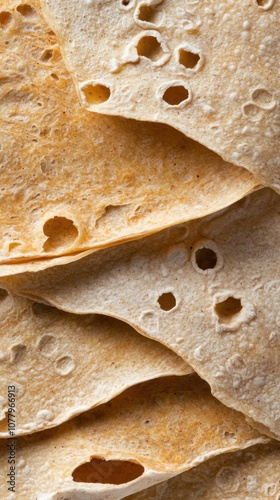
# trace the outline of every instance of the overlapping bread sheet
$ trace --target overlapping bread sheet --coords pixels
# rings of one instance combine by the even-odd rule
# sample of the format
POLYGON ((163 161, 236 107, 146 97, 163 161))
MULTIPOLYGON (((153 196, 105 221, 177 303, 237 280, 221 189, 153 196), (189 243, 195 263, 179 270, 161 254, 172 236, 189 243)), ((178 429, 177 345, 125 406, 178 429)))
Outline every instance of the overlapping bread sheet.
POLYGON ((2 279, 6 286, 19 293, 34 299, 38 298, 67 311, 80 314, 99 313, 113 316, 129 323, 137 330, 147 336, 161 342, 174 351, 193 367, 210 385, 213 394, 225 404, 242 412, 254 421, 267 427, 270 434, 280 436, 280 400, 279 396, 280 364, 279 312, 280 308, 280 282, 279 265, 280 227, 279 222, 280 196, 266 187, 227 209, 210 216, 165 230, 155 235, 111 249, 104 249, 76 262, 37 273, 29 273, 2 279))
POLYGON ((92 111, 169 124, 218 153, 227 161, 247 168, 265 185, 280 190, 279 134, 280 130, 279 89, 280 5, 278 0, 176 0, 77 0, 73 2, 66 0, 42 0, 45 16, 52 28, 58 35, 66 63, 73 76, 83 104, 92 111))
MULTIPOLYGON (((110 402, 83 414, 58 427, 28 436, 24 436, 17 439, 18 464, 17 469, 17 498, 21 500, 57 500, 63 498, 90 500, 105 500, 117 499, 169 478, 193 467, 218 454, 241 449, 259 443, 266 443, 269 439, 261 435, 248 425, 243 415, 224 406, 211 395, 208 385, 196 375, 188 375, 184 377, 169 377, 144 383, 129 389, 110 402), (122 461, 118 463, 110 461, 122 461)), ((0 440, 0 486, 1 498, 5 498, 6 488, 4 472, 6 468, 7 448, 6 440, 0 440)))
POLYGON ((275 441, 265 445, 257 445, 246 450, 215 457, 203 464, 156 486, 127 497, 126 500, 229 500, 235 499, 242 500, 263 500, 278 499, 280 494, 279 478, 280 474, 280 444, 275 441))
POLYGON ((79 316, 71 314, 9 294, 2 288, 0 296, 0 410, 0 437, 9 437, 7 387, 16 384, 16 424, 15 435, 27 434, 58 425, 74 416, 111 399, 129 387, 143 381, 162 376, 183 375, 193 372, 191 368, 177 356, 165 347, 138 334, 131 327, 112 318, 100 317, 93 315, 79 316))
MULTIPOLYGON (((225 162, 217 155, 165 125, 142 123, 124 119, 95 115, 83 109, 79 103, 71 78, 62 60, 56 38, 43 19, 38 2, 33 0, 27 4, 14 0, 1 1, 0 24, 1 33, 0 44, 0 95, 1 111, 0 115, 1 171, 0 225, 2 236, 0 246, 0 263, 24 261, 23 269, 34 269, 32 259, 77 253, 83 250, 105 247, 123 240, 134 239, 179 222, 198 217, 224 207, 241 198, 258 184, 251 174, 225 162)), ((48 267, 56 263, 50 259, 36 264, 37 268, 48 267)), ((11 273, 14 269, 0 265, 0 274, 11 273)))

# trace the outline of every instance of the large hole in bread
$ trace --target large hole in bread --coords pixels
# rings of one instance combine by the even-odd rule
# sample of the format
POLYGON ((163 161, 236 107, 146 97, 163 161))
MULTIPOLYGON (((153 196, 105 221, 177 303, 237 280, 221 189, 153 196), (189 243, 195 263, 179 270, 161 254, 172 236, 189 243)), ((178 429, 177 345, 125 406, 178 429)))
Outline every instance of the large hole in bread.
POLYGON ((180 49, 179 52, 179 60, 180 64, 184 66, 189 69, 194 69, 198 63, 200 59, 200 56, 196 53, 189 51, 188 51, 184 49, 180 49))
POLYGON ((143 36, 139 41, 136 49, 139 56, 142 56, 147 58, 153 61, 156 61, 162 57, 163 53, 161 46, 161 45, 155 36, 143 36))
POLYGON ((168 88, 165 91, 162 98, 168 104, 172 106, 174 106, 178 105, 189 98, 189 91, 184 86, 180 85, 176 85, 168 88))
POLYGON ((162 310, 167 311, 169 311, 173 309, 176 305, 176 299, 172 292, 166 292, 168 293, 164 293, 158 298, 158 302, 162 310))
POLYGON ((101 104, 107 101, 110 97, 111 93, 110 89, 107 86, 100 84, 93 85, 91 84, 86 86, 82 89, 82 90, 88 104, 101 104))
POLYGON ((72 474, 73 480, 76 482, 92 483, 113 484, 117 485, 129 482, 139 477, 143 474, 144 470, 143 466, 134 462, 117 460, 105 460, 97 458, 92 458, 90 462, 84 463, 75 469, 72 474))
POLYGON ((43 227, 43 232, 48 238, 44 244, 43 248, 46 252, 50 252, 58 249, 59 248, 63 248, 70 247, 78 236, 78 230, 74 224, 72 220, 62 217, 55 216, 55 217, 46 221, 43 227))
POLYGON ((240 312, 242 310, 242 306, 241 301, 239 298, 231 297, 231 296, 221 302, 218 302, 215 307, 215 311, 219 318, 219 322, 223 324, 227 324, 231 323, 240 312))
POLYGON ((217 255, 212 249, 204 247, 203 248, 199 248, 195 253, 195 260, 198 267, 203 270, 211 269, 215 268, 215 267, 217 263, 217 255))
POLYGON ((0 25, 3 27, 7 26, 12 20, 12 16, 10 12, 6 12, 4 11, 0 13, 0 25))

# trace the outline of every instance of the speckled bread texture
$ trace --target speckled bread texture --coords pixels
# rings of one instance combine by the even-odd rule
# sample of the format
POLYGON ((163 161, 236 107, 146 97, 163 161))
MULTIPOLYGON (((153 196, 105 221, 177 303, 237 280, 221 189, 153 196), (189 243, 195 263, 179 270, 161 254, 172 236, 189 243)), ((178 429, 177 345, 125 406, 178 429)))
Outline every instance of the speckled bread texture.
MULTIPOLYGON (((64 498, 75 500, 110 500, 117 499, 169 478, 193 467, 218 454, 245 448, 254 444, 267 442, 268 438, 262 436, 247 424, 242 414, 224 406, 212 396, 207 384, 196 375, 189 375, 185 377, 171 377, 144 383, 129 389, 110 402, 53 429, 18 438, 17 443, 18 462, 17 471, 17 497, 21 500, 56 500, 64 498), (113 461, 124 461, 117 473, 113 461), (137 473, 131 481, 131 470, 137 473), (117 475, 122 484, 115 484, 117 475), (80 466, 92 460, 92 465, 80 466)), ((0 440, 0 486, 1 498, 5 498, 6 486, 4 477, 7 467, 7 440, 0 440)))
POLYGON ((279 361, 280 345, 279 328, 280 292, 279 256, 280 236, 279 214, 280 208, 280 196, 266 187, 229 208, 210 216, 165 230, 156 235, 112 249, 106 249, 95 253, 75 263, 36 273, 29 273, 4 279, 3 282, 17 292, 32 297, 38 297, 62 309, 81 314, 96 312, 114 316, 127 322, 145 335, 161 342, 173 350, 194 368, 210 385, 213 394, 225 404, 242 412, 256 422, 264 425, 275 435, 280 437, 280 404, 279 393, 280 365, 279 361))
POLYGON ((216 457, 197 467, 165 482, 133 495, 126 497, 126 500, 231 500, 235 499, 242 500, 278 500, 280 493, 280 444, 275 441, 265 445, 257 445, 249 449, 216 457))
MULTIPOLYGON (((50 257, 71 254, 86 250, 109 246, 121 241, 140 237, 176 223, 211 213, 241 198, 257 186, 253 176, 224 162, 220 157, 167 126, 141 123, 125 119, 96 115, 85 110, 79 103, 72 80, 62 60, 56 38, 42 17, 38 2, 34 0, 25 5, 15 0, 1 2, 0 23, 1 36, 0 43, 0 100, 1 186, 0 209, 0 263, 25 261, 24 269, 35 269, 31 259, 43 257, 49 259, 36 266, 43 268, 54 264, 50 257)), ((11 273, 11 268, 1 267, 3 273, 11 273)))
POLYGON ((67 66, 73 75, 80 98, 86 108, 92 111, 169 124, 218 153, 226 160, 250 170, 262 184, 280 190, 279 136, 280 128, 279 95, 280 17, 280 2, 275 0, 170 0, 79 0, 72 2, 66 0, 42 0, 45 15, 50 25, 58 35, 67 66))
POLYGON ((2 289, 0 293, 0 341, 1 345, 0 362, 1 369, 0 380, 0 400, 1 406, 0 437, 8 437, 7 396, 7 387, 14 383, 16 387, 16 424, 15 435, 27 434, 55 426, 80 413, 111 399, 129 387, 140 382, 163 376, 188 374, 193 370, 181 359, 165 347, 140 335, 126 324, 112 318, 90 315, 78 316, 10 294, 2 289))

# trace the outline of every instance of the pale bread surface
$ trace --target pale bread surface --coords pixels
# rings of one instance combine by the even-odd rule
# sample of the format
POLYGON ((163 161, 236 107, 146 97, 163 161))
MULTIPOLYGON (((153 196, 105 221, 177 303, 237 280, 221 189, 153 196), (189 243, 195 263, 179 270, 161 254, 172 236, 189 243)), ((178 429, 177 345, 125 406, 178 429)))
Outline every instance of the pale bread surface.
POLYGON ((1 288, 0 293, 0 342, 1 346, 0 361, 1 370, 0 379, 0 437, 8 437, 8 404, 7 391, 8 386, 15 384, 16 396, 16 435, 28 434, 55 426, 93 407, 108 401, 129 387, 143 381, 163 376, 184 375, 192 372, 191 368, 170 350, 158 343, 143 337, 126 324, 112 318, 93 315, 78 316, 10 294, 1 288))

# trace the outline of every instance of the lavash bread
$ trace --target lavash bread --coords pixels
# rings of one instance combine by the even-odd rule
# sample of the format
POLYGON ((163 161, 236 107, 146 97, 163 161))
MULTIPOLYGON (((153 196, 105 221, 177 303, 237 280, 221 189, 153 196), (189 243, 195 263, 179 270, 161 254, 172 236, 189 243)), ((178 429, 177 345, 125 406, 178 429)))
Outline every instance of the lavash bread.
MULTIPOLYGON (((212 396, 207 384, 196 375, 188 375, 184 377, 169 377, 144 383, 127 390, 112 401, 80 415, 58 427, 17 439, 18 466, 17 471, 17 493, 19 500, 57 500, 65 497, 74 500, 109 500, 118 499, 187 470, 218 454, 245 448, 254 444, 267 442, 269 438, 263 436, 247 424, 243 415, 222 405, 212 396), (109 461, 122 461, 117 464, 109 461)), ((6 486, 4 476, 6 471, 7 443, 3 438, 0 442, 0 487, 1 497, 5 498, 6 486)))
POLYGON ((264 425, 275 435, 280 437, 280 405, 279 392, 280 366, 279 362, 280 346, 278 329, 280 304, 279 251, 280 241, 280 227, 279 222, 280 196, 266 187, 225 210, 204 218, 165 230, 156 235, 112 249, 105 249, 74 263, 33 274, 29 273, 2 279, 5 284, 18 293, 45 301, 61 309, 79 314, 96 313, 110 315, 127 322, 142 334, 161 342, 179 355, 210 384, 212 393, 225 404, 242 412, 256 422, 264 425))
POLYGON ((280 3, 276 0, 209 0, 205 2, 196 0, 79 0, 72 2, 66 0, 42 0, 45 18, 58 36, 67 66, 74 78, 80 98, 86 108, 92 111, 169 124, 221 155, 225 160, 246 168, 264 185, 280 190, 279 135, 280 127, 279 94, 280 3))

